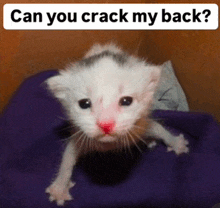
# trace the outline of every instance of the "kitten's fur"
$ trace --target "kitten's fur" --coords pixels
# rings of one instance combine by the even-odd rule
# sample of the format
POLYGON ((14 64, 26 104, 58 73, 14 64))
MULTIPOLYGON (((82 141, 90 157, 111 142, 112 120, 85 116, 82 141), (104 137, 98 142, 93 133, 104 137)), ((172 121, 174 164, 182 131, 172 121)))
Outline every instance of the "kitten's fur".
MULTIPOLYGON (((79 130, 71 138, 65 150, 57 178, 45 191, 50 194, 50 201, 56 200, 58 205, 63 205, 66 200, 72 200, 69 190, 74 184, 70 180, 73 168, 77 161, 77 159, 81 154, 91 150, 104 151, 112 150, 119 147, 126 148, 131 145, 137 145, 138 141, 145 142, 141 136, 144 134, 162 139, 168 147, 168 150, 173 150, 178 154, 184 153, 188 152, 187 142, 182 135, 176 137, 171 134, 156 122, 149 119, 150 106, 161 75, 161 67, 147 63, 143 60, 127 54, 113 44, 109 44, 102 46, 98 44, 93 46, 81 61, 71 64, 64 70, 60 70, 58 75, 50 78, 46 81, 49 89, 53 94, 62 104, 73 124, 79 130)), ((149 146, 155 145, 152 142, 149 146)))

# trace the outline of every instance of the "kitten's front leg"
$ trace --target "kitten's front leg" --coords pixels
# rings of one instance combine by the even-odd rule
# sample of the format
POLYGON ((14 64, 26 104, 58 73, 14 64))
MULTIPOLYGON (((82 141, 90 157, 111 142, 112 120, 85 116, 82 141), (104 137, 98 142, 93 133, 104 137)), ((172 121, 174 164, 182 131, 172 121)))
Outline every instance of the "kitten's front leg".
POLYGON ((46 190, 46 193, 49 193, 50 195, 49 199, 51 202, 55 200, 57 203, 57 205, 62 206, 66 200, 71 200, 73 199, 69 193, 69 189, 74 186, 74 183, 70 181, 71 177, 73 168, 76 163, 77 157, 77 152, 74 146, 74 145, 73 141, 69 141, 63 155, 62 160, 57 177, 56 178, 52 183, 46 190))
POLYGON ((175 136, 173 135, 161 125, 158 123, 154 121, 153 120, 152 125, 149 134, 151 135, 149 136, 154 136, 158 138, 161 138, 168 147, 168 151, 172 151, 173 150, 178 155, 182 153, 187 153, 189 152, 189 148, 187 147, 188 143, 188 141, 184 138, 183 134, 178 135, 180 136, 175 136))

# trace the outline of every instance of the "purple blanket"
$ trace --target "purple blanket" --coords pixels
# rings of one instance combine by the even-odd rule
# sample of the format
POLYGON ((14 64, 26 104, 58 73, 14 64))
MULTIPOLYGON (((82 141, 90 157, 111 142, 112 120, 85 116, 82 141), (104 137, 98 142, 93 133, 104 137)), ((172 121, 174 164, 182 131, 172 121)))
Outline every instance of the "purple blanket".
MULTIPOLYGON (((177 156, 172 152, 167 152, 166 146, 160 143, 153 151, 143 147, 141 154, 136 148, 120 153, 96 153, 88 155, 80 160, 73 174, 73 179, 77 184, 70 190, 74 200, 66 203, 64 207, 85 208, 107 208, 114 207, 121 208, 138 207, 171 208, 182 207, 210 208, 220 202, 220 133, 218 124, 210 115, 181 112, 163 111, 155 111, 153 116, 160 119, 170 129, 177 133, 182 132, 189 141, 191 153, 177 156)), ((56 74, 56 71, 47 71, 27 79, 13 97, 0 119, 0 203, 2 208, 44 208, 57 207, 56 203, 50 203, 45 190, 57 173, 58 168, 65 145, 65 138, 68 137, 67 124, 59 104, 49 94, 42 83, 45 79, 56 74)))

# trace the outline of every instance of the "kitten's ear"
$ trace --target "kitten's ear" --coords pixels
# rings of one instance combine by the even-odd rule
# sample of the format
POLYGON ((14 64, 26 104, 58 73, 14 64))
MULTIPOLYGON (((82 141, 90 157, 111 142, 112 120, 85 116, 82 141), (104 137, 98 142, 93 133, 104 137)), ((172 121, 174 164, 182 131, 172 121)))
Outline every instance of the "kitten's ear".
POLYGON ((149 107, 149 105, 151 105, 153 100, 154 94, 155 93, 160 80, 162 69, 162 67, 160 66, 148 66, 147 74, 148 80, 146 83, 144 92, 145 92, 144 96, 142 96, 143 101, 145 104, 147 110, 149 107))
POLYGON ((162 66, 150 66, 150 77, 149 75, 150 79, 147 87, 148 89, 148 91, 155 92, 160 80, 162 71, 162 66))
POLYGON ((52 77, 46 80, 46 85, 47 83, 48 88, 52 93, 55 97, 61 100, 65 100, 67 91, 69 90, 67 86, 67 81, 63 75, 58 75, 53 77, 52 77))

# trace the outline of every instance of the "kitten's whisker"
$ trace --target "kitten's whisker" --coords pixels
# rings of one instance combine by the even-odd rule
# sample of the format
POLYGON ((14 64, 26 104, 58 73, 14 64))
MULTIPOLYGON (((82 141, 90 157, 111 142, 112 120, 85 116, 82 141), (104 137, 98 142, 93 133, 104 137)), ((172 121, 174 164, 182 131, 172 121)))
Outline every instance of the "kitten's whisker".
POLYGON ((67 121, 69 119, 59 116, 56 117, 59 118, 59 119, 67 121))
POLYGON ((89 138, 86 134, 85 140, 86 138, 87 148, 87 152, 89 150, 90 152, 91 148, 91 141, 90 136, 89 138))
POLYGON ((90 145, 90 150, 93 151, 94 151, 94 139, 93 139, 89 137, 88 137, 90 145))
POLYGON ((65 142, 70 140, 70 139, 68 136, 67 138, 61 139, 58 141, 65 142))
POLYGON ((123 140, 121 136, 120 136, 118 140, 119 144, 119 150, 121 151, 123 148, 123 140))
POLYGON ((116 149, 118 150, 119 149, 120 151, 121 145, 121 141, 120 143, 121 140, 120 139, 116 139, 116 149))
POLYGON ((132 127, 134 127, 142 130, 146 130, 146 128, 139 126, 135 124, 134 123, 132 127))
POLYGON ((98 145, 95 139, 94 138, 90 138, 92 139, 93 146, 93 150, 94 150, 98 149, 98 145))
POLYGON ((86 133, 85 135, 83 132, 83 138, 82 136, 81 143, 79 149, 80 151, 78 152, 82 152, 82 148, 86 145, 83 145, 86 143, 87 139, 86 133))
POLYGON ((94 142, 94 148, 97 149, 99 148, 98 142, 94 139, 93 144, 94 142))
POLYGON ((131 149, 129 140, 128 135, 126 132, 125 137, 126 140, 124 141, 127 142, 126 148, 127 148, 133 158, 133 155, 131 149))
POLYGON ((130 144, 129 146, 127 139, 128 141, 127 136, 127 135, 126 133, 123 137, 124 148, 126 152, 128 151, 131 155, 131 151, 129 151, 130 147, 130 144))
POLYGON ((123 143, 122 144, 122 149, 123 147, 126 151, 127 147, 126 142, 126 137, 122 135, 120 135, 120 139, 121 139, 123 143))
POLYGON ((141 136, 137 135, 134 130, 133 132, 132 130, 132 135, 133 133, 136 137, 137 138, 146 145, 147 145, 147 143, 143 138, 142 140, 141 136))
POLYGON ((68 121, 70 125, 67 126, 62 128, 62 130, 68 130, 76 128, 78 128, 78 126, 77 126, 72 122, 70 121, 72 120, 68 120, 68 121))
POLYGON ((75 143, 76 147, 80 141, 81 143, 82 141, 82 140, 85 136, 85 135, 82 131, 82 135, 81 133, 80 137, 78 137, 75 143))
POLYGON ((82 150, 87 148, 87 137, 85 134, 82 140, 82 142, 80 148, 80 152, 82 152, 84 151, 82 150))
POLYGON ((142 151, 136 142, 134 138, 128 130, 127 132, 129 135, 134 144, 140 152, 141 154, 142 152, 142 151))
POLYGON ((71 139, 75 137, 78 133, 82 133, 83 131, 82 130, 78 130, 78 131, 74 133, 74 134, 69 137, 71 139))
POLYGON ((89 147, 86 149, 90 150, 91 146, 91 140, 87 135, 86 138, 87 147, 89 147))
POLYGON ((62 128, 62 130, 70 130, 74 128, 73 126, 69 126, 62 128))
POLYGON ((152 118, 153 121, 164 121, 164 119, 162 118, 152 118))
POLYGON ((77 134, 80 133, 80 130, 76 132, 70 136, 66 138, 59 140, 61 141, 65 141, 63 142, 68 141, 74 139, 74 136, 75 138, 77 134))
POLYGON ((139 43, 138 43, 134 54, 137 56, 138 56, 138 52, 143 38, 141 39, 140 39, 139 43))
POLYGON ((120 142, 121 150, 125 149, 125 144, 124 143, 125 139, 124 141, 124 136, 122 135, 120 135, 119 140, 120 138, 120 142))
POLYGON ((92 145, 91 144, 92 142, 90 138, 88 137, 87 136, 88 149, 90 152, 92 149, 92 145))
MULTIPOLYGON (((138 124, 134 124, 131 126, 138 128, 142 130, 146 130, 146 128, 136 125, 138 124)), ((127 124, 123 124, 119 126, 119 128, 123 128, 129 126, 127 124)))

